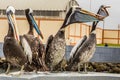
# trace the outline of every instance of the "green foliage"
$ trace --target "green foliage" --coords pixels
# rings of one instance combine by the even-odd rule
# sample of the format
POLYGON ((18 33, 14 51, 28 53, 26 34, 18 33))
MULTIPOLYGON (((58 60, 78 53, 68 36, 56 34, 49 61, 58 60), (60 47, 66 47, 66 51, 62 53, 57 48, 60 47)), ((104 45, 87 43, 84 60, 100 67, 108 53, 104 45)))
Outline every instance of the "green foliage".
MULTIPOLYGON (((120 44, 108 44, 108 47, 120 47, 120 44)), ((97 44, 98 47, 104 47, 106 45, 104 44, 97 44)))

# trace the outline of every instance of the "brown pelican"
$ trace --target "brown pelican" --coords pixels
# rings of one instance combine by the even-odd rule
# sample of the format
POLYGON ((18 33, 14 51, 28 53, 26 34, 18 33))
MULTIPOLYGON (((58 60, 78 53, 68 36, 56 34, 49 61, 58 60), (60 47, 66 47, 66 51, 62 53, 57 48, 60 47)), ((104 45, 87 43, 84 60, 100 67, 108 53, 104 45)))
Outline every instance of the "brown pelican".
POLYGON ((48 40, 46 50, 45 61, 47 65, 50 69, 52 71, 54 71, 57 65, 60 63, 64 56, 65 52, 65 44, 66 46, 65 41, 65 34, 64 36, 65 32, 65 27, 67 27, 67 25, 74 23, 80 22, 80 23, 84 22, 97 21, 102 19, 103 17, 99 15, 94 14, 82 9, 77 6, 73 6, 72 9, 71 7, 67 14, 63 24, 57 33, 54 37, 51 35, 48 40))
POLYGON ((8 67, 6 73, 9 73, 10 68, 10 64, 12 64, 16 66, 20 66, 21 68, 21 73, 23 70, 24 66, 27 62, 27 58, 24 51, 23 50, 23 49, 20 44, 19 36, 16 29, 15 20, 14 22, 15 18, 14 13, 15 13, 15 9, 11 6, 9 6, 6 10, 7 17, 8 19, 9 29, 7 34, 4 39, 3 50, 6 60, 9 62, 8 65, 8 67))
POLYGON ((27 34, 23 35, 23 36, 28 42, 31 48, 32 52, 32 64, 29 65, 29 68, 31 65, 31 67, 36 69, 37 70, 41 68, 43 68, 43 70, 47 70, 47 68, 45 64, 44 59, 45 49, 43 44, 41 40, 33 35, 33 28, 35 28, 35 29, 38 34, 39 35, 40 35, 43 40, 43 36, 40 30, 39 29, 37 24, 36 23, 32 13, 33 13, 32 9, 30 8, 25 10, 26 17, 28 21, 30 29, 29 30, 27 34))
MULTIPOLYGON (((78 42, 73 48, 71 51, 70 56, 68 63, 68 65, 66 69, 68 70, 72 70, 74 68, 78 65, 78 70, 80 73, 80 65, 81 63, 85 63, 85 67, 83 68, 85 68, 85 72, 87 72, 86 68, 86 64, 92 57, 95 51, 96 47, 96 32, 95 34, 96 27, 99 21, 94 21, 92 27, 89 37, 86 36, 86 35, 80 40, 78 42)), ((104 6, 102 5, 98 11, 97 14, 102 15, 104 18, 103 19, 107 17, 108 16, 110 15, 108 13, 106 9, 107 8, 110 6, 104 6)))

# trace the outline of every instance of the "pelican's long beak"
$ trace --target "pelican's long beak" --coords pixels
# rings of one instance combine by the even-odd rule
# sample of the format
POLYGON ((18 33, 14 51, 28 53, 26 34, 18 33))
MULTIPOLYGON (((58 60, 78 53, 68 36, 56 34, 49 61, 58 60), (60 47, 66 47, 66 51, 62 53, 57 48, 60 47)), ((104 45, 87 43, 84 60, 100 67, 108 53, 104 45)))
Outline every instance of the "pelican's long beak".
POLYGON ((38 36, 39 34, 42 39, 44 38, 42 33, 38 27, 38 26, 34 18, 30 12, 29 14, 28 14, 30 18, 32 21, 32 23, 35 29, 38 34, 38 36))
POLYGON ((14 14, 12 15, 14 27, 15 29, 15 34, 16 38, 20 43, 20 40, 18 30, 16 20, 16 18, 14 14))
POLYGON ((14 7, 10 6, 8 8, 7 6, 6 12, 8 19, 8 21, 12 27, 12 28, 14 32, 14 36, 17 41, 20 42, 19 35, 17 27, 15 15, 13 14, 15 14, 15 10, 14 7))
POLYGON ((105 6, 105 8, 111 8, 111 6, 105 6))
POLYGON ((5 13, 7 14, 8 22, 9 23, 11 28, 12 28, 12 29, 14 33, 14 24, 10 22, 12 22, 12 17, 9 13, 5 13))
POLYGON ((68 25, 74 23, 78 23, 91 22, 103 20, 104 17, 100 15, 96 14, 93 13, 83 9, 78 6, 73 6, 73 8, 72 6, 66 15, 66 17, 63 24, 61 28, 63 28, 68 25))

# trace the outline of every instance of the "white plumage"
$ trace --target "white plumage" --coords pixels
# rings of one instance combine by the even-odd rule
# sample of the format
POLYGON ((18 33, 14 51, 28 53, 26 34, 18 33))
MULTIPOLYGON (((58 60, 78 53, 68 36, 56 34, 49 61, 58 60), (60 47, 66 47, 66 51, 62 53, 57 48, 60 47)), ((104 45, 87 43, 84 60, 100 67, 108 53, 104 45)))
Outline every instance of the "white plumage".
POLYGON ((81 46, 83 42, 87 37, 85 35, 84 37, 80 39, 72 49, 70 53, 70 57, 73 58, 74 53, 76 52, 79 47, 80 46, 81 46))
POLYGON ((29 14, 34 12, 33 11, 31 8, 30 9, 29 7, 30 12, 29 10, 29 14))
POLYGON ((8 6, 7 10, 6 8, 6 13, 9 13, 7 12, 12 11, 14 14, 15 12, 15 11, 14 7, 10 6, 8 6))
POLYGON ((25 52, 29 62, 32 63, 32 51, 29 44, 28 44, 27 40, 23 37, 21 37, 21 44, 24 50, 24 52, 25 52))

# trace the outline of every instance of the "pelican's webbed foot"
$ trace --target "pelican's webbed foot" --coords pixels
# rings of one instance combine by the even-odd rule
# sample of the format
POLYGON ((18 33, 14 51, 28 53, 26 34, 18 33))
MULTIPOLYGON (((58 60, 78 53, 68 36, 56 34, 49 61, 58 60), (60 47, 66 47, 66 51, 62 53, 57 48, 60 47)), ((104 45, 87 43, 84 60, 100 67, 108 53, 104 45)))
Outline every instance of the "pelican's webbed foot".
POLYGON ((8 65, 6 72, 5 73, 5 74, 9 74, 10 68, 11 66, 9 62, 8 65))

